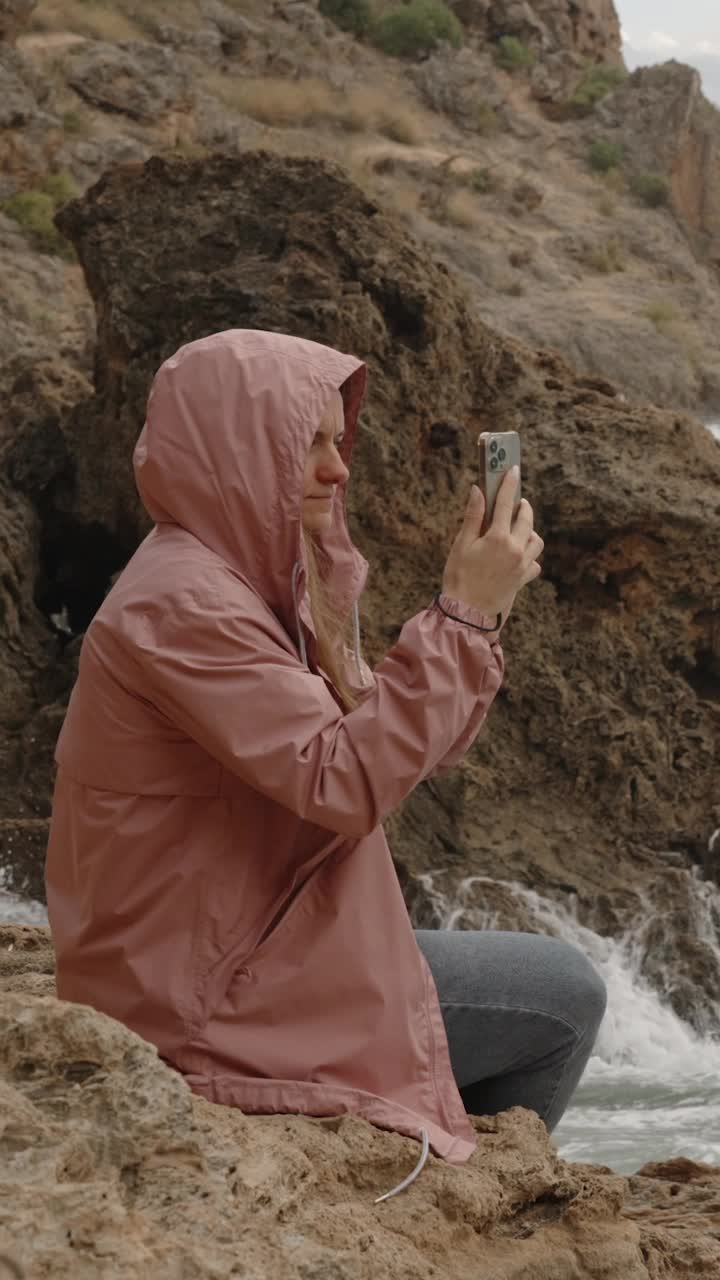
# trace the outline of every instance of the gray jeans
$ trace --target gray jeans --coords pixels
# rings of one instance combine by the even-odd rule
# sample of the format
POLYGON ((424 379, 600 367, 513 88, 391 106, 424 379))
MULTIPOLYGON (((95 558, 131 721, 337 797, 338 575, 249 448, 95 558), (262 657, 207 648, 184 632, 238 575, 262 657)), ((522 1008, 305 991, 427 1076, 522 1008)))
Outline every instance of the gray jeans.
POLYGON ((416 930, 416 938, 431 968, 440 1000, 455 1078, 469 1114, 495 1114, 516 1104, 535 1110, 551 1132, 564 1112, 587 1064, 606 1005, 606 986, 584 954, 575 947, 547 936, 517 932, 416 930))

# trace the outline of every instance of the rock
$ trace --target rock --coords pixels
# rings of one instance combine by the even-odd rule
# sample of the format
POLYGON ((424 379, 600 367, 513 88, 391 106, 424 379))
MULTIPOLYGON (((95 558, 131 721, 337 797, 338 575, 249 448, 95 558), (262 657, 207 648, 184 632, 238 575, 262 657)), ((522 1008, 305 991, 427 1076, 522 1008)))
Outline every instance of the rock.
POLYGON ((703 97, 700 74, 690 67, 671 61, 666 64, 639 69, 596 107, 593 131, 596 136, 604 129, 610 138, 622 143, 626 169, 631 173, 651 172, 667 178, 672 203, 699 250, 716 265, 720 265, 720 112, 703 97))
MULTIPOLYGON (((524 73, 530 80, 534 97, 546 105, 565 103, 571 88, 581 77, 588 64, 623 67, 620 26, 613 0, 584 0, 581 4, 571 0, 450 0, 450 5, 470 34, 466 55, 475 50, 487 58, 488 52, 502 37, 512 36, 534 54, 534 64, 524 73)), ((485 73, 475 88, 479 95, 485 84, 494 77, 485 73)), ((448 97, 453 93, 448 86, 448 97)))
POLYGON ((559 51, 577 55, 585 62, 622 66, 622 41, 619 21, 613 0, 540 0, 449 0, 450 5, 471 34, 491 43, 505 35, 512 35, 535 50, 539 58, 543 59, 549 54, 559 51))
POLYGON ((0 0, 0 44, 15 45, 18 33, 25 28, 37 4, 37 0, 0 0))
POLYGON ((67 81, 87 102, 106 111, 119 112, 135 120, 154 123, 171 111, 189 111, 195 100, 189 77, 168 49, 151 43, 129 42, 114 44, 96 41, 71 50, 67 58, 67 81))
MULTIPOLYGON (((0 876, 3 888, 23 899, 28 899, 34 903, 43 903, 45 898, 44 877, 44 867, 49 828, 48 818, 0 818, 0 876)), ((21 753, 17 748, 13 754, 13 774, 22 776, 25 768, 21 753), (18 756, 21 762, 18 770, 18 756)), ((14 786, 11 795, 5 797, 5 805, 19 807, 16 790, 14 786)), ((45 777, 40 780, 47 787, 49 779, 45 777)), ((46 790, 43 807, 47 808, 46 790)), ((27 808, 27 800, 23 797, 24 804, 27 808)))
MULTIPOLYGON (((274 0, 273 11, 273 16, 292 26, 312 43, 317 42, 326 43, 328 39, 338 37, 337 28, 320 14, 316 5, 302 0, 274 0)), ((340 39, 347 38, 340 35, 340 39)))
POLYGON ((720 1170, 681 1159, 643 1168, 627 1181, 603 1167, 560 1161, 542 1123, 535 1114, 517 1107, 494 1117, 474 1117, 479 1148, 465 1166, 453 1167, 431 1156, 421 1175, 406 1191, 379 1207, 372 1201, 408 1173, 417 1158, 418 1144, 351 1117, 247 1116, 192 1096, 183 1079, 159 1060, 153 1047, 92 1008, 31 994, 31 982, 51 984, 54 962, 48 932, 41 928, 0 926, 0 1151, 3 1157, 0 1257, 25 1280, 76 1277, 81 1264, 84 1280, 133 1280, 139 1274, 170 1280, 178 1276, 277 1280, 371 1280, 376 1277, 516 1280, 521 1273, 536 1280, 648 1280, 652 1277, 712 1279, 720 1265, 720 1245, 715 1234, 720 1202, 720 1170))
MULTIPOLYGON (((450 275, 331 165, 254 152, 188 163, 151 160, 141 169, 116 170, 58 216, 82 260, 100 319, 95 391, 62 419, 62 439, 72 461, 45 490, 31 469, 23 489, 59 551, 43 590, 55 609, 69 603, 72 632, 82 628, 148 525, 134 492, 130 460, 151 378, 164 357, 192 336, 234 325, 293 331, 369 356, 371 387, 348 499, 359 542, 380 571, 371 576, 363 611, 364 639, 372 661, 385 653, 404 620, 429 600, 474 467, 474 439, 481 424, 519 425, 537 523, 548 531, 544 577, 512 615, 512 659, 489 726, 461 768, 421 785, 387 824, 392 849, 405 868, 408 899, 427 872, 443 872, 446 898, 468 876, 502 876, 556 896, 576 891, 582 918, 592 921, 600 886, 608 901, 604 927, 622 933, 633 915, 614 908, 630 891, 650 890, 680 810, 688 832, 707 833, 713 803, 714 709, 702 690, 714 687, 712 567, 720 558, 716 509, 720 469, 715 441, 689 419, 622 404, 608 380, 573 375, 557 356, 532 353, 482 326, 450 275), (388 466, 398 479, 387 502, 388 466), (695 763, 690 771, 675 767, 684 754, 695 763)), ((26 700, 23 723, 41 726, 14 738, 13 795, 19 799, 30 776, 49 791, 55 711, 44 721, 26 700), (33 765, 25 756, 35 737, 33 765)), ((520 901, 469 898, 471 910, 491 909, 505 923, 526 921, 520 901)), ((696 1002, 684 1009, 697 1023, 712 1006, 710 969, 704 968, 696 1002)), ((60 702, 74 670, 68 653, 65 675, 43 685, 46 705, 60 702)), ((675 958, 678 983, 702 972, 690 944, 675 958)), ((688 902, 685 869, 669 890, 680 917, 688 902)), ((426 896, 415 903, 418 924, 437 918, 437 904, 426 896)), ((9 817, 44 818, 46 809, 7 812, 9 817)))
POLYGON ((462 128, 474 133, 490 132, 500 124, 494 112, 504 103, 504 95, 497 82, 493 59, 487 54, 481 54, 466 46, 456 51, 446 46, 419 62, 408 67, 408 75, 417 86, 426 103, 433 111, 442 112, 462 128))
MULTIPOLYGON (((52 592, 46 597, 47 568, 55 553, 52 533, 43 540, 40 512, 47 508, 47 492, 72 462, 60 424, 63 414, 89 387, 87 378, 73 367, 44 353, 30 354, 19 351, 0 365, 0 385, 3 393, 0 414, 0 767, 3 778, 0 817, 21 820, 48 816, 53 777, 52 751, 46 737, 55 738, 60 726, 51 709, 38 710, 38 700, 50 704, 58 695, 57 678, 63 670, 61 648, 68 640, 54 632, 48 616, 55 606, 52 592), (44 617, 40 603, 48 610, 44 617)), ((14 844, 6 828, 0 838, 0 868, 9 867, 10 886, 35 898, 43 896, 42 877, 46 831, 21 827, 14 832, 14 844)), ((65 672, 62 694, 66 693, 68 676, 65 672)))
POLYGON ((153 29, 153 36, 159 44, 168 46, 178 52, 196 58, 206 65, 216 66, 223 62, 223 37, 217 27, 211 25, 200 30, 191 30, 168 23, 155 23, 153 29))
POLYGON ((26 76, 26 69, 20 56, 9 50, 0 48, 0 129, 16 129, 26 126, 37 117, 39 110, 38 102, 34 91, 26 76))
POLYGON ((219 33, 222 52, 224 56, 232 58, 243 54, 252 40, 258 36, 258 30, 249 20, 220 0, 200 0, 200 10, 203 16, 219 33))

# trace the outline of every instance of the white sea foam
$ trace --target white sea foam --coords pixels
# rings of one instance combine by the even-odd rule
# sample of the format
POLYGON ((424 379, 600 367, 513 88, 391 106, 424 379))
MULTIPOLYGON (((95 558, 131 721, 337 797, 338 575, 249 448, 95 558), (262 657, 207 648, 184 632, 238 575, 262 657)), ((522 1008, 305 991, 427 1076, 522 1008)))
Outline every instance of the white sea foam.
MULTIPOLYGON (((579 923, 572 901, 567 905, 549 900, 517 883, 501 882, 530 918, 534 929, 581 947, 595 965, 608 986, 608 1010, 600 1030, 593 1055, 573 1102, 553 1135, 564 1157, 607 1164, 621 1172, 636 1171, 645 1161, 666 1159, 679 1154, 720 1165, 720 1043, 710 1035, 702 1036, 676 1014, 662 994, 652 987, 641 971, 642 948, 638 937, 605 938, 579 923)), ((444 927, 497 928, 497 914, 477 907, 483 883, 496 887, 498 882, 485 877, 468 877, 459 881, 450 892, 439 889, 442 878, 431 873, 420 878, 444 927)), ((688 899, 696 938, 705 942, 720 961, 720 891, 694 874, 688 873, 688 899)), ((648 901, 643 919, 646 928, 659 909, 648 901)), ((670 973, 664 975, 667 985, 673 977, 670 973)))

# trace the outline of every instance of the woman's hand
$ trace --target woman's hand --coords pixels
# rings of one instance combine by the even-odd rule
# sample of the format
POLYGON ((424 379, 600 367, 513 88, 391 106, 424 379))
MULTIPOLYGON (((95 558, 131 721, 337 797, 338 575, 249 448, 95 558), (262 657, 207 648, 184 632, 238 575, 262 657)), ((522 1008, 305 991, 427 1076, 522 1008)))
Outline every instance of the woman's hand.
POLYGON ((522 500, 514 520, 512 515, 519 470, 515 466, 505 476, 498 491, 492 521, 485 535, 480 535, 485 509, 484 494, 473 485, 462 525, 454 541, 443 573, 442 592, 492 617, 500 613, 506 618, 512 607, 518 591, 539 576, 541 568, 537 560, 544 547, 543 541, 533 529, 533 511, 526 499, 522 500))

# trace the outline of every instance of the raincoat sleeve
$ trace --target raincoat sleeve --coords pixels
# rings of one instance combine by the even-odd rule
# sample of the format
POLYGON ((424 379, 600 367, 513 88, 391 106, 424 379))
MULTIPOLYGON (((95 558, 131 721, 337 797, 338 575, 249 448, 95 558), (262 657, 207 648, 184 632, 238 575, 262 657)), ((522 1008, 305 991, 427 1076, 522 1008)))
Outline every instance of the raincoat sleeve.
POLYGON ((176 726, 247 784, 306 820, 352 838, 370 833, 427 776, 451 755, 456 760, 471 742, 502 680, 502 656, 481 633, 446 617, 433 605, 406 621, 396 644, 374 670, 375 685, 358 707, 344 715, 322 678, 308 671, 274 617, 249 594, 233 599, 224 583, 206 582, 173 596, 171 606, 159 600, 132 621, 133 661, 140 664, 139 692, 176 726))
MULTIPOLYGON (((480 694, 464 730, 443 757, 425 776, 425 778, 435 777, 459 763, 465 756, 477 737, 487 716, 490 704, 486 696, 480 694)), ((460 602, 443 597, 443 604, 447 611, 468 621, 476 621, 476 613, 460 602)), ((504 673, 504 655, 498 640, 492 642, 493 654, 498 665, 501 681, 504 673)), ((485 625, 485 619, 481 625, 485 625)))

